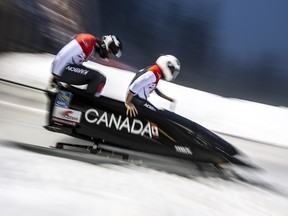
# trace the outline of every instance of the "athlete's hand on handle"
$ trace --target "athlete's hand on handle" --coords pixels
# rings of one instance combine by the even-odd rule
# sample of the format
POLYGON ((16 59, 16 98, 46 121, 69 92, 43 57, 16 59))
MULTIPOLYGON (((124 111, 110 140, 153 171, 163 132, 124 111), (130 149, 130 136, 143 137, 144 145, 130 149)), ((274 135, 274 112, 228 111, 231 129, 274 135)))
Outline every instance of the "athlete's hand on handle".
POLYGON ((171 99, 170 102, 171 102, 170 105, 170 111, 174 112, 176 107, 176 100, 175 99, 171 99))
POLYGON ((126 96, 125 102, 126 110, 127 108, 126 112, 126 116, 127 115, 131 117, 136 117, 137 114, 138 116, 138 112, 134 104, 131 102, 134 95, 134 93, 129 90, 126 96))
POLYGON ((127 109, 126 111, 126 115, 130 116, 131 117, 136 117, 137 114, 138 116, 138 112, 136 108, 133 103, 125 103, 126 109, 127 109))

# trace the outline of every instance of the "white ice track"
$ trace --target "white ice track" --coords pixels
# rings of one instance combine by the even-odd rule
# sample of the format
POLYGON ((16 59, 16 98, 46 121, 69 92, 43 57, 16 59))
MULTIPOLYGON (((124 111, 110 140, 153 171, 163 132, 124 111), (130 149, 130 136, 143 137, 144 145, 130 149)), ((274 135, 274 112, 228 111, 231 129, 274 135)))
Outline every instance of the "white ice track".
MULTIPOLYGON (((5 139, 0 141, 0 213, 4 216, 25 215, 29 216, 74 215, 170 215, 255 215, 287 215, 288 209, 287 203, 288 199, 287 149, 247 141, 235 138, 225 137, 234 143, 267 171, 256 174, 256 178, 268 187, 224 180, 216 177, 206 178, 199 176, 188 178, 177 175, 155 170, 131 165, 125 166, 106 164, 93 165, 82 162, 30 152, 14 148, 7 147, 6 140, 18 141, 36 145, 48 146, 64 139, 70 139, 65 136, 56 134, 46 131, 41 127, 45 124, 46 110, 46 98, 41 92, 13 87, 0 82, 0 89, 0 138, 5 139)), ((35 83, 40 83, 41 79, 33 77, 25 78, 24 83, 35 79, 35 83)), ((32 65, 40 59, 33 57, 34 61, 32 65)), ((3 71, 0 72, 2 78, 3 71)), ((26 68, 21 65, 22 69, 26 68)))

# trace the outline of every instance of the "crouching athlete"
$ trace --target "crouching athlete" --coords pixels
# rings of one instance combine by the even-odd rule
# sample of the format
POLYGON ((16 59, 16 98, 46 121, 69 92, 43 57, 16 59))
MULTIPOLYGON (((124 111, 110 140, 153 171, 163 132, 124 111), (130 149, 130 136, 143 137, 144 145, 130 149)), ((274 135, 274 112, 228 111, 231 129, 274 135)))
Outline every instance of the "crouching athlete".
POLYGON ((98 53, 101 58, 106 59, 112 54, 116 56, 116 57, 120 57, 122 52, 122 45, 120 41, 116 36, 112 35, 106 35, 99 39, 90 34, 81 33, 77 35, 74 39, 64 46, 58 53, 54 59, 52 63, 52 73, 54 80, 74 85, 83 85, 87 84, 87 93, 96 97, 100 96, 106 83, 106 77, 99 72, 83 66, 83 62, 87 62, 94 52, 98 53))
POLYGON ((172 102, 175 101, 170 97, 162 93, 157 87, 159 80, 163 77, 165 80, 170 81, 174 80, 180 72, 180 62, 175 56, 171 55, 162 55, 156 60, 156 64, 152 66, 146 68, 138 72, 133 79, 129 86, 125 101, 126 110, 126 114, 131 117, 135 117, 138 113, 137 107, 143 106, 149 109, 157 111, 157 108, 149 102, 147 100, 150 94, 154 91, 161 97, 172 102))

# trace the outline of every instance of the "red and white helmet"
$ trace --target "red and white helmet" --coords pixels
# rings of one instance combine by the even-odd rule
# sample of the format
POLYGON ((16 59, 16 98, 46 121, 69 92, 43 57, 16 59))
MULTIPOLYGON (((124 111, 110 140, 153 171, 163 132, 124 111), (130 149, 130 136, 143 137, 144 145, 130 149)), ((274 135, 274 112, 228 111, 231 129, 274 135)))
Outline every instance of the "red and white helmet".
POLYGON ((171 81, 175 79, 178 75, 180 71, 180 63, 178 59, 175 56, 171 55, 162 55, 156 60, 156 64, 160 67, 163 73, 164 79, 168 81, 171 81))

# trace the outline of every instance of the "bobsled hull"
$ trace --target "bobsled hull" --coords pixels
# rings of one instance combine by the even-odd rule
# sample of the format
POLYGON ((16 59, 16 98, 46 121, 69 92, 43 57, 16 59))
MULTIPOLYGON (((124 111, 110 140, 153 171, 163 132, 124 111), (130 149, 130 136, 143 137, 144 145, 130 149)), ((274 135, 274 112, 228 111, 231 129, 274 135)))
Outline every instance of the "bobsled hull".
POLYGON ((231 163, 246 166, 251 166, 238 159, 239 151, 232 145, 209 130, 194 122, 172 112, 165 110, 154 111, 144 107, 138 108, 139 115, 135 118, 131 118, 126 115, 126 109, 124 103, 117 100, 102 96, 98 98, 88 96, 79 89, 61 87, 59 93, 48 92, 48 96, 50 101, 49 110, 48 125, 44 127, 50 131, 64 133, 79 138, 92 141, 95 140, 102 140, 107 145, 119 148, 142 152, 188 160, 192 162, 211 163, 215 165, 219 165, 223 163, 231 163))

